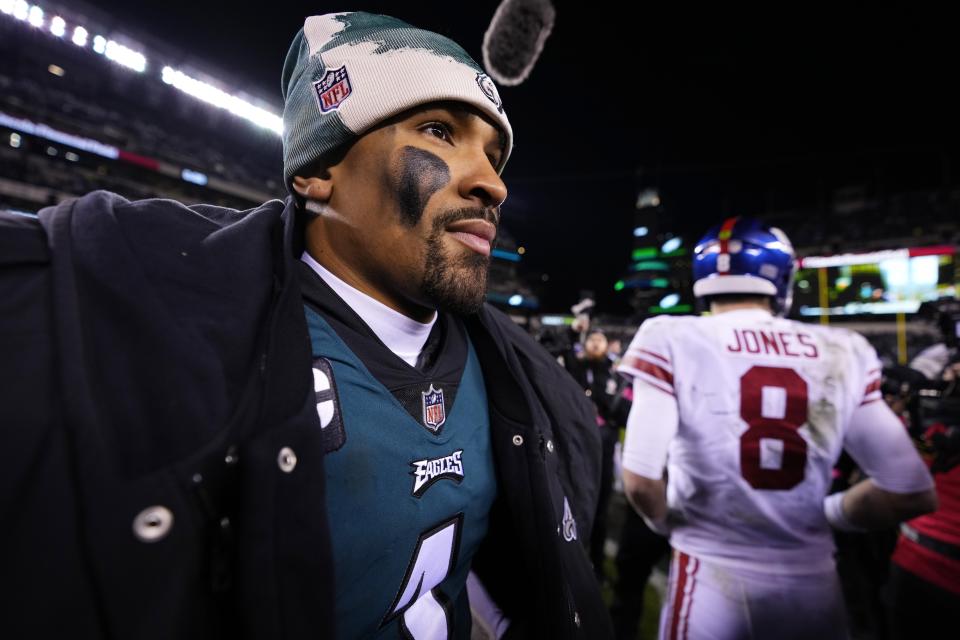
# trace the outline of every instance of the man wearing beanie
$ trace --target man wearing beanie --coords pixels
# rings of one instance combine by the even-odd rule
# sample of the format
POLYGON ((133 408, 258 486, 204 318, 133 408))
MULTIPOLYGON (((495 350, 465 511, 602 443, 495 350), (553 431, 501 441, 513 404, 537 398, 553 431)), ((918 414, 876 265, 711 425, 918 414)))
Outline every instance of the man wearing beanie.
POLYGON ((603 638, 611 632, 584 547, 598 497, 599 447, 591 408, 569 376, 505 316, 484 304, 488 262, 507 189, 499 176, 512 148, 512 131, 495 86, 463 49, 448 39, 381 15, 346 13, 310 17, 293 41, 284 68, 284 176, 291 197, 245 212, 162 200, 130 201, 102 191, 40 211, 39 220, 0 216, 0 292, 7 303, 0 320, 0 422, 5 583, 16 587, 0 608, 9 635, 143 638, 242 637, 267 638, 469 638, 472 616, 490 637, 603 638))

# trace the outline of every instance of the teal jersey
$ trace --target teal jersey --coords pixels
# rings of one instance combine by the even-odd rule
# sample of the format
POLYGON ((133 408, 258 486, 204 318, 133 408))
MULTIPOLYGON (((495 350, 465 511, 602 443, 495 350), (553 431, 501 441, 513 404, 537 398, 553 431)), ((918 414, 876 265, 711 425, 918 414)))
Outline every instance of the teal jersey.
POLYGON ((326 504, 334 557, 337 635, 342 638, 394 637, 437 638, 469 637, 470 617, 465 584, 472 557, 486 533, 489 510, 496 494, 485 385, 477 357, 462 324, 448 316, 443 338, 436 344, 441 361, 451 340, 466 343, 458 362, 445 364, 447 373, 440 381, 393 356, 373 335, 341 329, 346 310, 339 309, 338 323, 305 305, 313 356, 318 410, 325 433, 326 504), (333 327, 349 333, 351 348, 333 327))

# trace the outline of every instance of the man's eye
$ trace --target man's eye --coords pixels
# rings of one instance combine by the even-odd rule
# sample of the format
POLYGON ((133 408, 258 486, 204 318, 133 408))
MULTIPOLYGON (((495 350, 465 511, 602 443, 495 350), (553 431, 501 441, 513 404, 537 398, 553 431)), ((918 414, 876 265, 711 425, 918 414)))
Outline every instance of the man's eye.
POLYGON ((436 137, 443 140, 449 140, 451 136, 450 128, 446 124, 438 122, 432 122, 427 124, 423 127, 423 131, 427 132, 436 137))

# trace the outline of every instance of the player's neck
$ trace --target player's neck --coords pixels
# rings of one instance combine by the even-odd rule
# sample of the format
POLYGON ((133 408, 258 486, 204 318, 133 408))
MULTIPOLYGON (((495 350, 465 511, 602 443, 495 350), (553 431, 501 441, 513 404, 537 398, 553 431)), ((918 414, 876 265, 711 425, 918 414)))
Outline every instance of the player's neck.
POLYGON ((712 315, 716 315, 732 311, 745 310, 761 310, 773 313, 768 301, 765 300, 761 301, 749 301, 727 302, 711 302, 710 311, 712 315))

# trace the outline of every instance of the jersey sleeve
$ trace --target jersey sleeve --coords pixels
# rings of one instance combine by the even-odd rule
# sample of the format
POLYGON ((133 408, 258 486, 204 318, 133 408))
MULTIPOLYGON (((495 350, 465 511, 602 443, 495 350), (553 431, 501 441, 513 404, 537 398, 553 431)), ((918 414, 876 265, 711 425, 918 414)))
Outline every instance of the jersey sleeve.
POLYGON ((673 365, 668 340, 670 326, 666 321, 670 318, 653 318, 644 322, 631 342, 617 368, 617 372, 633 382, 640 381, 664 393, 675 396, 674 387, 673 365))
POLYGON ((893 493, 911 493, 927 490, 933 487, 932 477, 912 443, 903 424, 884 402, 871 401, 860 405, 854 411, 844 439, 844 447, 862 469, 880 488, 893 493))
POLYGON ((669 445, 678 431, 679 413, 675 397, 661 392, 658 388, 645 382, 640 376, 636 376, 633 383, 634 387, 633 402, 628 418, 623 451, 622 465, 624 469, 641 476, 652 479, 661 479, 666 464, 669 445))
POLYGON ((858 405, 862 406, 883 400, 881 388, 882 366, 875 350, 864 337, 859 334, 851 332, 858 364, 863 372, 863 385, 862 396, 858 405))

